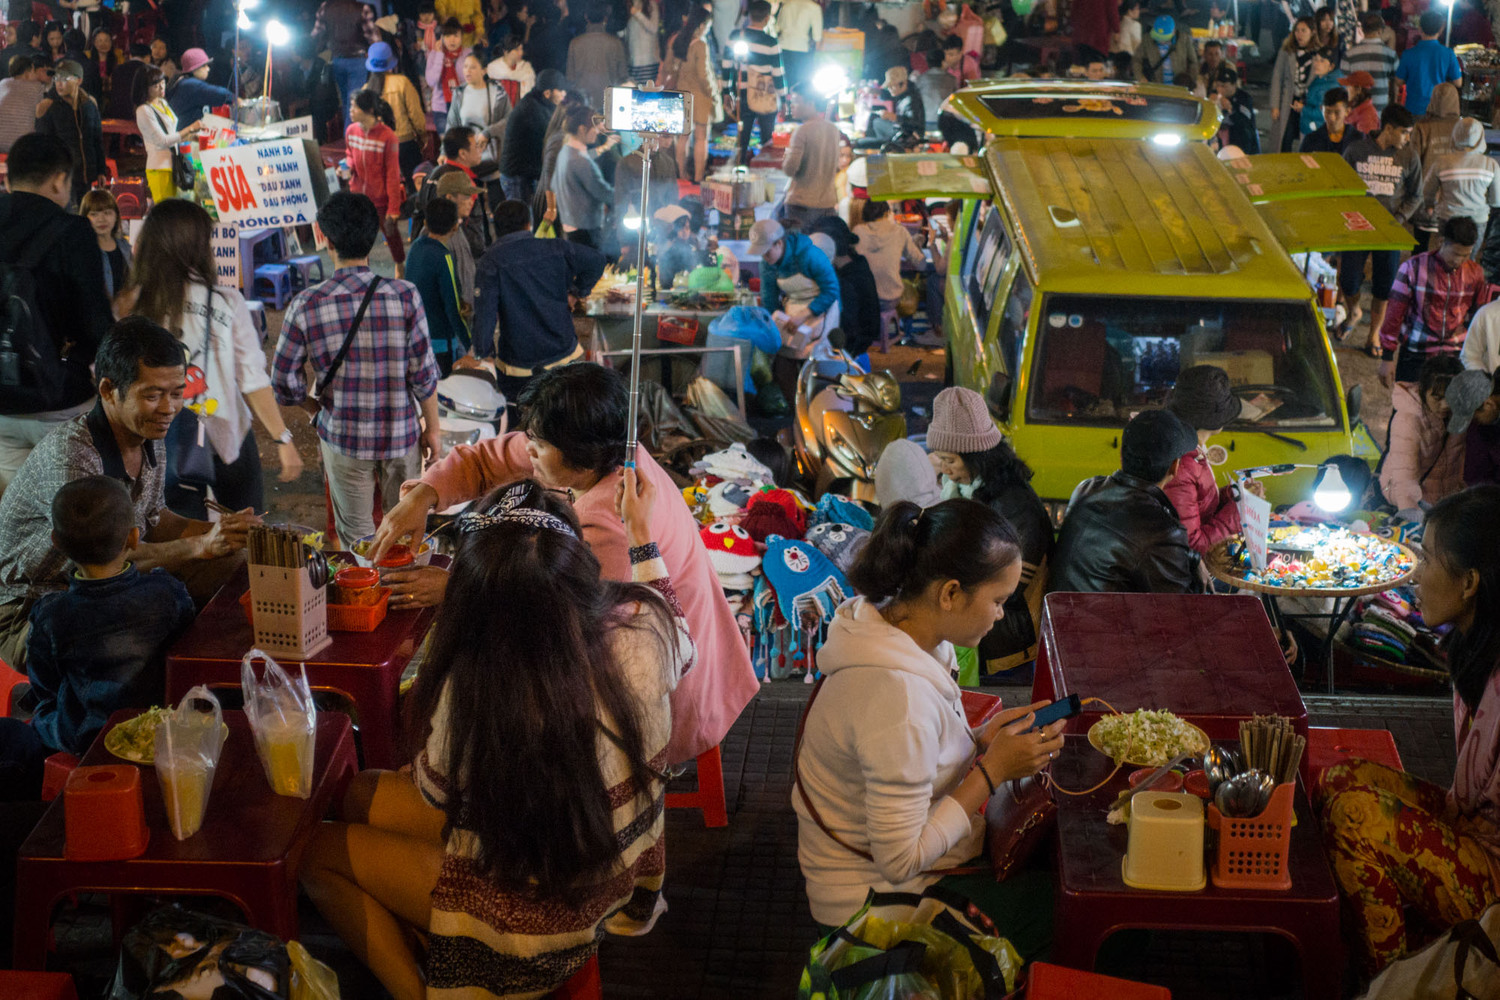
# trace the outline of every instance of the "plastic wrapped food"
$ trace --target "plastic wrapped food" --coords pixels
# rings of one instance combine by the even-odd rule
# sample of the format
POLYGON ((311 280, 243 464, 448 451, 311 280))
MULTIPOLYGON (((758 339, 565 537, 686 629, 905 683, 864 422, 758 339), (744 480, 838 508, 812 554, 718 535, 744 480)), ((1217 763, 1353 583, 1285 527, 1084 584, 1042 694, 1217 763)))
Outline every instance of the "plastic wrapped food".
POLYGON ((170 826, 176 840, 184 840, 196 834, 202 826, 225 734, 220 706, 216 698, 208 688, 199 685, 189 691, 175 710, 162 719, 155 731, 155 766, 170 826))

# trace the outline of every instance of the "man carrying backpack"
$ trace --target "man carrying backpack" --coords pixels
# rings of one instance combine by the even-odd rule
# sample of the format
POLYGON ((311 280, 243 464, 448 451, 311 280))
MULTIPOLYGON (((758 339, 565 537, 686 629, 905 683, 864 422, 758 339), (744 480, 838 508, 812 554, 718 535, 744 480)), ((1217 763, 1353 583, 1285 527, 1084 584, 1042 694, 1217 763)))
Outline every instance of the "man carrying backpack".
POLYGON ((6 487, 35 444, 53 428, 92 407, 94 389, 89 369, 96 350, 112 320, 111 304, 105 292, 102 257, 88 219, 65 211, 72 197, 73 157, 62 141, 51 135, 32 133, 17 138, 8 155, 9 193, 0 193, 0 308, 0 336, 0 493, 6 487))
POLYGON ((722 56, 721 67, 725 93, 734 95, 738 110, 738 164, 748 166, 750 133, 755 123, 759 123, 761 145, 768 145, 775 127, 780 98, 786 94, 780 45, 766 30, 771 16, 771 4, 765 0, 752 0, 748 9, 748 25, 733 32, 722 56))

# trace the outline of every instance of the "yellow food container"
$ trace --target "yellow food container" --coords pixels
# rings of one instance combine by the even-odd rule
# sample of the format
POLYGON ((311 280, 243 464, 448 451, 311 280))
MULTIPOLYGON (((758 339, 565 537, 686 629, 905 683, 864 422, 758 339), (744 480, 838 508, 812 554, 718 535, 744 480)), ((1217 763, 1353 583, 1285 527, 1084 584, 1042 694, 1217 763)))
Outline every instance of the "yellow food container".
POLYGON ((1207 885, 1204 858, 1204 813, 1202 800, 1193 794, 1147 791, 1136 794, 1131 802, 1127 853, 1123 861, 1123 881, 1131 887, 1164 891, 1198 891, 1207 885))

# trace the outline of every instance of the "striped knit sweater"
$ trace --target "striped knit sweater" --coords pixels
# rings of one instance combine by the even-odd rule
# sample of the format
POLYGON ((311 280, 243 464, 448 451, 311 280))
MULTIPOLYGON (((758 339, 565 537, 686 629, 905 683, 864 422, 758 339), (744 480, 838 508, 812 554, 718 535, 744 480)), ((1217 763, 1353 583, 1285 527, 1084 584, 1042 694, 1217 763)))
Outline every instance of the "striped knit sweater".
POLYGON ((743 26, 731 33, 729 45, 724 48, 721 61, 721 76, 726 90, 732 86, 736 97, 741 97, 748 84, 747 66, 772 77, 777 96, 785 96, 786 90, 780 47, 776 39, 763 30, 743 26), (735 46, 743 40, 749 50, 744 57, 736 57, 735 46))
MULTIPOLYGON (((447 841, 447 856, 432 896, 427 969, 429 1000, 522 1000, 543 996, 574 974, 595 953, 606 923, 613 934, 645 934, 657 918, 664 871, 664 784, 657 780, 642 794, 634 785, 623 753, 601 731, 596 743, 612 806, 621 856, 613 875, 577 907, 503 890, 479 873, 473 861, 478 843, 471 832, 454 828, 447 841)), ((645 630, 619 629, 614 649, 644 708, 644 746, 650 767, 663 771, 667 765, 666 747, 671 730, 669 695, 695 659, 694 649, 664 563, 654 545, 631 550, 633 579, 656 589, 670 606, 676 627, 676 655, 663 661, 657 636, 645 630)), ((446 769, 449 692, 445 687, 432 722, 432 733, 413 770, 418 787, 429 802, 441 809, 453 788, 446 769)), ((601 715, 601 725, 614 730, 612 719, 601 715)), ((662 636, 671 648, 674 636, 662 636)))

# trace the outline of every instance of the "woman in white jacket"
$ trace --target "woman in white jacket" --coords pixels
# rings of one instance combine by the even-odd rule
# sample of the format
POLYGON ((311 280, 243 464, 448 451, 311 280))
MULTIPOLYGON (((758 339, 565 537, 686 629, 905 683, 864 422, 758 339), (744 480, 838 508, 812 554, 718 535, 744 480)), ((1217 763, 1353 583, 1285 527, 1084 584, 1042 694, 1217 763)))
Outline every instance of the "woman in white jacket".
MULTIPOLYGON (((218 285, 211 243, 212 221, 203 208, 186 199, 172 199, 153 206, 137 239, 131 283, 124 294, 122 309, 162 324, 180 339, 188 355, 185 407, 193 411, 212 454, 214 498, 233 509, 264 510, 264 490, 259 452, 252 428, 252 412, 277 443, 283 483, 299 476, 304 466, 273 395, 262 339, 238 290, 218 285)), ((179 477, 170 436, 167 449, 166 501, 169 508, 183 516, 207 520, 205 485, 179 477)), ((174 434, 192 426, 183 413, 173 423, 174 434)))
MULTIPOLYGON (((935 870, 967 865, 983 854, 985 826, 982 811, 992 792, 1006 781, 1035 774, 1061 749, 1063 722, 1029 734, 1033 707, 1006 710, 979 730, 968 728, 956 680, 955 645, 976 646, 1003 615, 1003 604, 1019 583, 1022 562, 1016 533, 1000 515, 976 500, 952 499, 926 509, 902 500, 886 508, 848 578, 861 595, 839 607, 817 663, 825 678, 807 711, 792 799, 799 823, 799 858, 814 919, 826 927, 838 926, 856 912, 869 890, 917 892, 940 879, 935 870)), ((1051 940, 1050 873, 1019 871, 1000 884, 987 872, 977 876, 947 876, 998 925, 1024 957, 1036 953, 1051 940)))
POLYGON ((172 151, 178 144, 196 136, 202 124, 197 121, 182 127, 165 99, 166 80, 161 69, 151 65, 136 76, 134 100, 136 105, 136 122, 147 151, 146 178, 153 202, 160 203, 178 195, 172 171, 172 151))

